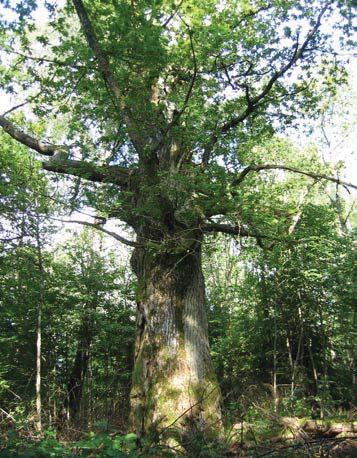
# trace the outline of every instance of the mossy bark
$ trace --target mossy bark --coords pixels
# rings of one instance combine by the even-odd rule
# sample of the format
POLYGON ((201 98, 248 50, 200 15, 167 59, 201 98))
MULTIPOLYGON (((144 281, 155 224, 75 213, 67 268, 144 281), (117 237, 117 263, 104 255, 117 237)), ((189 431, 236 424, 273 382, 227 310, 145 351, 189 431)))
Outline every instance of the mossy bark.
POLYGON ((206 433, 218 430, 221 422, 220 405, 220 393, 210 358, 205 303, 205 288, 201 265, 200 241, 188 250, 176 254, 170 253, 151 254, 136 248, 131 262, 139 280, 138 295, 138 311, 137 326, 138 332, 135 351, 135 360, 131 396, 131 426, 139 434, 168 430, 183 435, 193 428, 198 428, 206 433))

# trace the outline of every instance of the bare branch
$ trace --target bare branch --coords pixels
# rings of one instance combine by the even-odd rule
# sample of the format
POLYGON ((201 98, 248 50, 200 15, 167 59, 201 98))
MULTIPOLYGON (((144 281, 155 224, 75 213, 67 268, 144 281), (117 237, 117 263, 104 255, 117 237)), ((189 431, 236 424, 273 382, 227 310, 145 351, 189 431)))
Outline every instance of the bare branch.
POLYGON ((23 234, 21 234, 21 235, 8 238, 0 238, 0 242, 3 243, 8 243, 13 241, 16 240, 23 238, 23 234))
POLYGON ((166 20, 162 25, 163 28, 166 28, 167 26, 175 16, 177 13, 179 9, 183 3, 184 0, 181 0, 174 8, 173 12, 172 13, 166 20))
POLYGON ((265 6, 260 7, 255 10, 253 10, 246 14, 242 16, 238 22, 234 25, 233 30, 237 29, 242 23, 248 19, 250 19, 258 15, 260 12, 270 10, 268 9, 272 8, 272 4, 270 3, 265 6))
POLYGON ((55 65, 68 67, 80 69, 87 68, 87 66, 81 65, 76 65, 78 64, 57 60, 59 59, 52 59, 44 57, 38 56, 29 55, 13 50, 5 50, 5 52, 17 55, 22 58, 22 59, 35 61, 40 63, 48 63, 55 64, 55 65))
POLYGON ((14 124, 3 116, 0 115, 0 125, 6 133, 8 133, 13 139, 26 146, 45 156, 50 156, 50 160, 42 162, 43 169, 48 171, 76 176, 95 182, 106 182, 118 185, 124 187, 127 185, 129 177, 134 172, 124 167, 116 166, 97 166, 88 162, 68 159, 68 147, 63 145, 57 145, 44 143, 24 132, 14 124))
POLYGON ((29 103, 29 100, 25 100, 25 101, 18 104, 12 107, 3 113, 2 116, 4 117, 14 111, 20 108, 29 103))
POLYGON ((138 247, 142 246, 140 244, 133 241, 131 241, 123 237, 112 231, 103 228, 101 225, 85 221, 73 220, 62 220, 54 218, 50 218, 64 223, 69 223, 80 224, 86 226, 91 227, 108 235, 109 235, 117 240, 122 243, 129 246, 134 247, 138 247))
POLYGON ((357 189, 357 185, 347 182, 341 180, 324 174, 320 174, 303 170, 293 167, 275 164, 266 164, 264 165, 254 165, 246 167, 238 176, 232 183, 233 186, 236 186, 240 184, 250 172, 258 172, 262 170, 272 170, 277 169, 289 171, 295 173, 301 174, 316 179, 321 179, 331 181, 341 185, 357 189))
POLYGON ((296 42, 292 57, 286 65, 281 68, 278 72, 274 73, 262 91, 255 97, 251 99, 251 104, 248 104, 247 108, 244 113, 225 124, 221 128, 221 132, 224 133, 228 132, 231 129, 236 126, 245 119, 252 113, 257 105, 270 91, 274 85, 276 81, 284 75, 287 71, 291 69, 294 64, 302 57, 307 47, 315 35, 321 24, 321 20, 323 15, 326 11, 328 7, 328 3, 321 11, 313 28, 308 34, 303 44, 299 47, 299 42, 298 37, 296 42))
POLYGON ((0 408, 0 411, 4 414, 5 414, 6 417, 10 419, 15 423, 16 423, 16 421, 14 417, 4 410, 5 409, 0 408))

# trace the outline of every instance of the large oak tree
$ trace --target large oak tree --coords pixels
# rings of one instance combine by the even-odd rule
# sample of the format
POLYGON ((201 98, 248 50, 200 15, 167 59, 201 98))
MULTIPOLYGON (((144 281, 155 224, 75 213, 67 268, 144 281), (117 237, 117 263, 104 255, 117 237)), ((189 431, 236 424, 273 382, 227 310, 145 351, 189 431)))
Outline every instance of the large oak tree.
POLYGON ((116 239, 133 247, 131 266, 137 277, 137 336, 131 398, 131 424, 138 433, 147 432, 153 427, 177 426, 183 433, 194 425, 205 430, 215 428, 221 422, 219 389, 210 359, 205 306, 205 288, 201 265, 201 247, 205 234, 218 232, 255 238, 262 244, 274 235, 255 223, 253 211, 244 199, 244 190, 259 173, 279 169, 287 173, 299 173, 316 180, 326 179, 348 185, 316 168, 300 168, 292 161, 285 164, 262 163, 254 156, 254 147, 303 116, 314 115, 322 97, 333 90, 344 74, 336 49, 339 33, 342 41, 349 42, 350 10, 348 1, 232 0, 197 0, 169 1, 127 0, 97 1, 68 0, 64 5, 48 2, 49 20, 37 27, 31 16, 37 5, 34 1, 20 2, 13 8, 17 14, 11 22, 6 15, 1 24, 4 68, 2 84, 19 102, 0 117, 0 126, 14 139, 38 153, 46 171, 75 177, 74 194, 84 196, 86 204, 92 204, 102 217, 119 219, 133 229, 136 235, 135 242, 114 233, 116 239), (19 110, 36 117, 37 127, 18 114, 19 110))

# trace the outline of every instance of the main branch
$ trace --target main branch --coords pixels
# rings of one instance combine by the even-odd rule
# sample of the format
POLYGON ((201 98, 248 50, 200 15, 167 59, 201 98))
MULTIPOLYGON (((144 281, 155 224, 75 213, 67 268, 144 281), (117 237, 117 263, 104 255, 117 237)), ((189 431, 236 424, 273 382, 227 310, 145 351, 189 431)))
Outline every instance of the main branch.
POLYGON ((93 27, 83 3, 82 0, 72 0, 89 46, 97 60, 99 68, 102 74, 104 80, 113 95, 115 103, 121 113, 129 131, 129 135, 136 147, 143 147, 142 140, 125 104, 124 97, 112 70, 109 59, 102 49, 100 45, 93 27))
POLYGON ((266 235, 257 233, 253 231, 244 228, 240 226, 233 226, 228 224, 224 224, 212 222, 202 225, 201 228, 203 232, 219 232, 231 235, 235 235, 243 237, 252 237, 260 239, 266 237, 266 235))
POLYGON ((0 125, 6 133, 8 133, 13 139, 35 151, 45 156, 50 156, 49 160, 42 162, 43 169, 53 172, 75 176, 95 182, 107 182, 126 188, 128 181, 131 172, 124 167, 114 166, 97 166, 88 162, 68 159, 68 147, 61 145, 57 145, 45 143, 26 133, 9 120, 3 116, 0 116, 0 125))
POLYGON ((53 156, 59 148, 59 146, 42 142, 29 135, 24 132, 10 121, 3 116, 0 115, 0 125, 6 133, 19 142, 43 155, 49 156, 53 156))
POLYGON ((123 167, 115 166, 97 166, 88 162, 65 159, 54 160, 55 158, 51 160, 43 162, 42 165, 43 169, 49 171, 57 173, 79 177, 94 182, 105 183, 111 183, 119 186, 123 188, 127 186, 130 174, 129 170, 123 167))

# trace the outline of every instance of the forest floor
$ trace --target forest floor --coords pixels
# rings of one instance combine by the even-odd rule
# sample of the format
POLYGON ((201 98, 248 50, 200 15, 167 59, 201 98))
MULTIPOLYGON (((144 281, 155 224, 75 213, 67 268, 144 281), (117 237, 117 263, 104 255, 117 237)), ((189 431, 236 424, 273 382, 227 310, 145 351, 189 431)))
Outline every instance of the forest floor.
POLYGON ((269 421, 263 420, 251 424, 237 423, 234 427, 241 439, 232 446, 230 452, 232 457, 340 457, 357 457, 357 422, 353 421, 316 420, 292 417, 281 417, 271 413, 269 421))
POLYGON ((180 448, 175 449, 149 440, 139 441, 134 433, 119 434, 114 431, 94 431, 83 434, 69 429, 60 433, 53 430, 44 431, 41 437, 35 434, 25 427, 0 430, 0 458, 7 458, 21 457, 25 458, 56 457, 72 458, 81 457, 127 457, 132 458, 185 456, 190 458, 259 457, 268 457, 353 458, 357 458, 357 422, 351 421, 347 422, 322 420, 300 419, 293 417, 280 417, 272 415, 269 422, 263 419, 254 423, 237 423, 226 432, 226 440, 222 443, 207 442, 197 437, 195 442, 190 444, 189 450, 184 452, 180 448))

